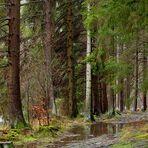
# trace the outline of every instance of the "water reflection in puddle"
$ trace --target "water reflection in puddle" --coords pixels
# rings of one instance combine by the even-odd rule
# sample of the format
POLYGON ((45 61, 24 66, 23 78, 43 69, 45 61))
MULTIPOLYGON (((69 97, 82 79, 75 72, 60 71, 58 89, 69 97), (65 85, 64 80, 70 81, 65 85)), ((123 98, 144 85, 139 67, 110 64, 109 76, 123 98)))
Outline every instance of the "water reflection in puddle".
POLYGON ((117 123, 119 124, 108 123, 98 122, 100 123, 95 123, 91 125, 85 126, 77 126, 77 125, 72 127, 64 136, 59 139, 61 140, 56 141, 52 144, 46 143, 30 143, 22 145, 20 146, 22 147, 16 146, 16 148, 19 148, 51 148, 59 148, 66 145, 70 143, 74 143, 79 141, 82 140, 86 140, 94 137, 98 137, 105 134, 116 134, 127 124, 117 123))
POLYGON ((123 127, 123 124, 117 124, 107 123, 99 122, 101 123, 92 124, 90 127, 90 133, 95 137, 96 137, 106 134, 115 134, 119 132, 123 127))

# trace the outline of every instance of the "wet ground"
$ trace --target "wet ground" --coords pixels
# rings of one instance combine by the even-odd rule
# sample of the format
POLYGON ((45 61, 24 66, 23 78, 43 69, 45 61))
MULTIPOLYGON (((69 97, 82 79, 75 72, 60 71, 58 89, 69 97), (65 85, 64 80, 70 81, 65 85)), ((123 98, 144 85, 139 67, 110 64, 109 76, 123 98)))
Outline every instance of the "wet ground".
MULTIPOLYGON (((50 143, 46 141, 36 141, 31 143, 27 143, 23 145, 17 146, 16 148, 62 148, 102 148, 100 147, 106 148, 111 147, 111 145, 119 142, 119 133, 122 129, 122 128, 127 126, 128 127, 130 126, 138 129, 139 126, 142 126, 138 123, 141 123, 142 120, 142 125, 145 124, 148 124, 148 114, 141 115, 137 114, 135 116, 135 114, 128 117, 126 116, 128 115, 123 115, 122 118, 120 118, 111 122, 111 123, 100 122, 94 123, 90 125, 81 126, 75 125, 69 130, 66 132, 53 143, 50 143)), ((148 140, 144 143, 148 144, 148 140)), ((140 145, 142 142, 138 144, 140 145)), ((142 146, 138 147, 141 148, 142 146)))
POLYGON ((83 147, 89 146, 89 148, 92 144, 90 143, 96 144, 98 141, 98 137, 102 137, 101 138, 107 135, 111 138, 113 136, 118 133, 123 126, 123 124, 117 124, 107 123, 100 122, 96 123, 91 124, 93 125, 87 126, 82 127, 80 126, 75 126, 66 133, 59 141, 55 141, 54 143, 47 146, 49 148, 67 147, 77 147, 78 144, 80 148, 83 147))
MULTIPOLYGON (((97 146, 98 145, 103 144, 104 139, 108 140, 106 141, 112 140, 111 143, 116 141, 117 139, 117 135, 123 127, 126 125, 121 123, 119 124, 118 124, 98 122, 99 123, 94 123, 90 125, 86 126, 78 126, 76 125, 74 126, 68 131, 53 143, 51 144, 47 142, 43 141, 36 141, 31 143, 27 143, 23 145, 19 145, 15 147, 18 148, 39 148, 43 147, 50 148, 59 148, 63 147, 72 148, 74 147, 79 148, 92 148, 97 146), (99 142, 100 140, 100 144, 99 142)), ((108 144, 110 144, 109 142, 108 144)))

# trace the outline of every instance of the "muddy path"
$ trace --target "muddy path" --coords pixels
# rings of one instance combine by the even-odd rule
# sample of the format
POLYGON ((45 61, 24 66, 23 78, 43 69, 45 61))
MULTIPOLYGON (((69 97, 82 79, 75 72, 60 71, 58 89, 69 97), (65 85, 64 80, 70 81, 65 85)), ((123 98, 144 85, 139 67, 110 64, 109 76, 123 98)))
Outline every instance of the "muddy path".
POLYGON ((79 126, 75 126, 62 137, 61 138, 60 140, 56 141, 53 143, 47 146, 49 148, 56 148, 60 147, 65 148, 63 147, 72 148, 79 148, 95 147, 101 144, 101 145, 103 144, 104 146, 103 140, 106 139, 105 141, 110 139, 111 141, 107 144, 109 144, 116 141, 117 140, 116 135, 117 134, 118 134, 120 130, 123 126, 124 125, 116 124, 112 124, 100 122, 87 126, 82 126, 84 127, 79 126))
MULTIPOLYGON (((83 126, 79 125, 74 125, 72 128, 67 131, 55 141, 51 143, 47 141, 35 141, 31 143, 26 143, 23 145, 18 146, 15 148, 20 148, 18 147, 25 148, 73 148, 105 148, 112 147, 112 145, 120 142, 120 133, 123 128, 128 127, 135 129, 137 129, 141 126, 148 124, 148 113, 144 113, 140 114, 133 114, 129 115, 125 114, 122 115, 116 119, 111 119, 110 121, 106 122, 98 122, 100 121, 90 124, 92 125, 87 125, 83 126)), ((144 140, 143 142, 142 139, 138 146, 141 144, 140 148, 143 146, 143 148, 148 145, 148 140, 144 140)))

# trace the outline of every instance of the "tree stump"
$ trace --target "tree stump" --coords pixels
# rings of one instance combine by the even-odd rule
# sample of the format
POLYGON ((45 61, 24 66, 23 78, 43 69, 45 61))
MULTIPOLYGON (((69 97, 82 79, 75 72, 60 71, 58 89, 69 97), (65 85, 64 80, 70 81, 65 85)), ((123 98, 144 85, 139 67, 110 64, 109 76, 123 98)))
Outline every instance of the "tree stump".
POLYGON ((14 144, 12 143, 14 142, 9 141, 1 142, 0 140, 0 148, 15 148, 14 144))

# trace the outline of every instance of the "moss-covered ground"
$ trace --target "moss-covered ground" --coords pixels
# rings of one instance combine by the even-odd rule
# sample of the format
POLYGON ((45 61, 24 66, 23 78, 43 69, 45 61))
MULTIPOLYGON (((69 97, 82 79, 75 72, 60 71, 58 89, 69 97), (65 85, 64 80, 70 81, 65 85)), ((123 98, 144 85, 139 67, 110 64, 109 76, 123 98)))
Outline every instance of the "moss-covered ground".
POLYGON ((81 124, 81 125, 85 124, 89 124, 89 122, 87 122, 82 118, 77 118, 76 120, 72 120, 67 118, 61 117, 57 117, 55 116, 50 119, 50 125, 38 126, 40 125, 36 124, 30 128, 29 127, 21 129, 11 129, 8 127, 3 127, 3 129, 0 129, 0 141, 13 141, 15 145, 19 145, 31 142, 42 141, 52 142, 53 141, 74 125, 78 125, 81 124))
POLYGON ((139 122, 141 121, 137 122, 133 122, 129 123, 129 125, 123 128, 121 133, 120 134, 119 143, 113 145, 112 148, 148 148, 148 124, 145 122, 143 121, 139 122), (132 126, 129 126, 130 125, 132 126))
MULTIPOLYGON (((102 117, 97 120, 101 122, 103 122, 101 121, 108 123, 125 123, 120 133, 116 135, 116 140, 108 138, 110 139, 106 140, 104 137, 100 142, 100 143, 104 144, 103 143, 107 144, 107 141, 110 147, 115 148, 148 148, 148 127, 147 112, 145 113, 140 112, 138 113, 134 113, 130 112, 128 113, 122 113, 124 114, 117 113, 115 117, 110 117, 110 114, 108 114, 101 116, 102 117)), ((37 142, 46 142, 51 143, 56 140, 61 136, 65 134, 63 133, 72 127, 72 126, 77 125, 85 126, 86 124, 90 124, 90 122, 87 122, 85 118, 83 117, 78 118, 73 120, 62 117, 52 117, 50 121, 50 125, 46 126, 41 126, 35 125, 31 128, 17 129, 10 129, 7 127, 3 129, 0 129, 0 141, 5 141, 9 140, 14 142, 16 144, 14 145, 19 145, 32 142, 36 143, 37 142)), ((98 137, 97 143, 99 143, 99 138, 98 137)), ((93 142, 90 138, 90 143, 93 142)))

